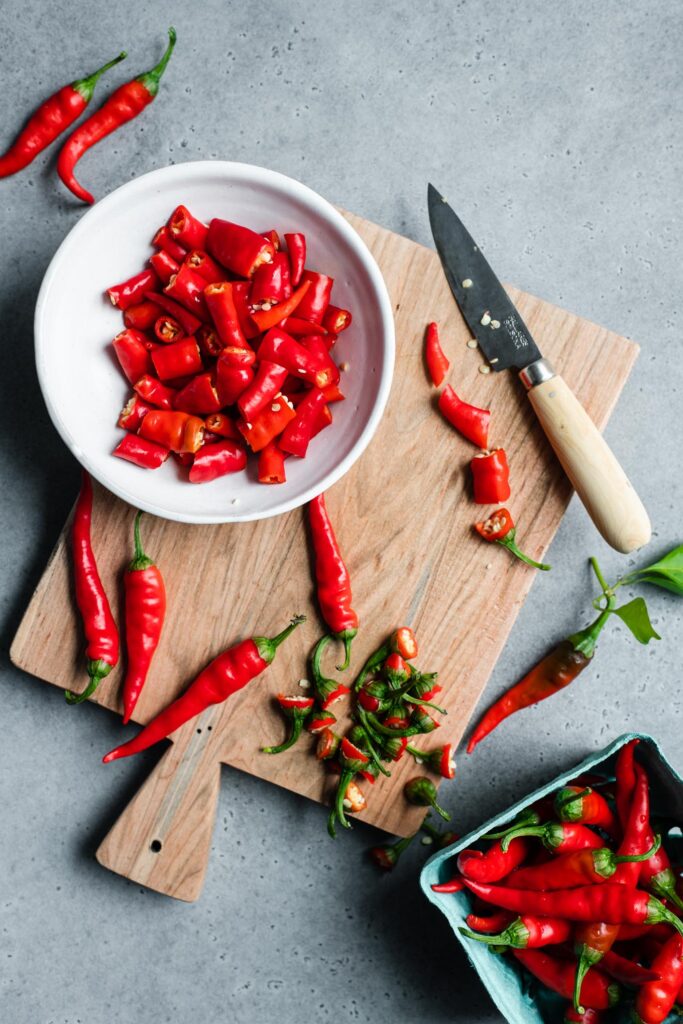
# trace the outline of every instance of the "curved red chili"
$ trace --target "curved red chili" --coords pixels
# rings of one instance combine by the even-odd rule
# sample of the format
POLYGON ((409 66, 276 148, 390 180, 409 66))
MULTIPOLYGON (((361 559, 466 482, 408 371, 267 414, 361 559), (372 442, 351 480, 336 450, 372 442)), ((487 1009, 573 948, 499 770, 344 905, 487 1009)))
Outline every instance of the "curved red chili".
POLYGON ((569 922, 559 918, 540 918, 529 915, 519 917, 511 923, 498 935, 484 935, 461 927, 457 930, 467 937, 486 944, 515 949, 534 949, 566 942, 571 936, 571 926, 569 922))
POLYGON ((77 198, 91 204, 95 201, 93 195, 80 185, 75 176, 75 166, 86 151, 121 126, 139 115, 158 93, 160 80, 170 59, 176 40, 176 30, 170 27, 168 46, 161 60, 154 68, 119 87, 105 102, 99 110, 84 121, 69 137, 60 152, 57 163, 57 171, 64 184, 77 198))
POLYGON ((615 800, 617 808, 617 814, 623 830, 625 829, 629 818, 633 793, 636 784, 635 763, 635 749, 640 741, 636 738, 623 746, 619 751, 615 763, 615 771, 616 789, 615 800))
POLYGON ((554 808, 558 818, 562 821, 598 826, 612 836, 616 834, 617 824, 614 814, 604 797, 589 787, 582 789, 576 786, 565 786, 557 792, 554 801, 554 808))
POLYGON ((508 844, 507 848, 503 851, 501 840, 496 840, 482 856, 479 851, 467 850, 461 852, 458 857, 457 864, 459 873, 470 880, 484 882, 496 882, 501 880, 521 865, 528 855, 529 851, 529 845, 524 839, 518 838, 508 844))
POLYGON ((338 671, 344 671, 350 663, 351 645, 359 626, 359 619, 351 604, 352 599, 350 575, 342 556, 332 523, 326 508, 325 497, 322 493, 308 504, 308 513, 314 557, 318 601, 323 618, 335 637, 344 644, 345 658, 338 671))
POLYGON ((306 258, 306 242, 305 235, 301 233, 285 233, 284 237, 287 247, 291 270, 291 282, 295 288, 299 283, 304 270, 306 258))
POLYGON ((666 1019, 673 1008, 683 983, 683 940, 680 934, 674 934, 664 945, 651 963, 651 968, 660 974, 660 979, 646 983, 639 989, 635 1005, 635 1024, 662 1024, 666 1019))
POLYGON ((139 511, 135 517, 134 530, 135 554, 124 577, 127 669, 123 685, 124 725, 129 721, 145 684, 153 656, 158 646, 166 612, 166 594, 164 580, 160 570, 143 550, 140 536, 139 521, 143 513, 139 511))
POLYGON ((42 103, 33 114, 7 152, 0 157, 0 179, 16 173, 26 167, 66 129, 78 118, 91 101, 95 87, 101 75, 127 57, 125 50, 89 76, 64 86, 42 103))
POLYGON ((64 693, 68 704, 77 704, 83 702, 95 691, 100 682, 119 661, 119 636, 108 599, 101 580, 91 542, 91 526, 93 499, 92 483, 89 474, 83 470, 81 489, 75 506, 72 530, 73 563, 76 602, 81 615, 87 643, 86 652, 89 683, 82 693, 76 694, 68 690, 64 693))
POLYGON ((190 685, 186 691, 146 725, 136 737, 106 754, 103 759, 104 763, 141 752, 173 733, 185 723, 213 705, 224 701, 264 671, 274 658, 278 647, 301 622, 305 621, 305 616, 296 616, 283 631, 273 638, 256 637, 243 641, 214 658, 190 685))
MULTIPOLYGON (((513 956, 535 977, 553 991, 568 999, 572 998, 574 988, 576 967, 571 961, 555 959, 541 951, 521 949, 513 949, 513 956)), ((616 1004, 620 997, 620 987, 594 968, 588 974, 583 984, 584 1000, 586 1007, 594 1009, 606 1009, 616 1004)))
MULTIPOLYGON (((491 415, 490 410, 476 407, 462 401, 451 385, 447 385, 439 398, 439 410, 452 426, 464 437, 483 449, 488 449, 488 435, 491 415)), ((508 496, 496 500, 507 500, 508 496)))
POLYGON ((566 822, 549 822, 539 825, 523 825, 509 831, 502 839, 502 850, 506 849, 508 844, 519 837, 538 837, 549 852, 558 855, 585 849, 599 849, 603 847, 603 841, 598 835, 585 825, 566 822))
MULTIPOLYGON (((450 362, 443 351, 440 342, 438 324, 434 322, 428 324, 425 339, 425 359, 429 376, 433 385, 437 388, 441 385, 450 366, 450 362)), ((335 333, 339 333, 334 328, 330 328, 335 333)), ((455 396, 455 392, 451 389, 452 395, 455 396)), ((486 447, 485 443, 479 447, 486 447)), ((448 404, 446 399, 443 404, 448 404)))
POLYGON ((598 849, 582 849, 557 856, 545 863, 520 868, 514 871, 506 881, 512 888, 542 891, 565 889, 592 884, 601 884, 614 877, 619 865, 642 862, 650 856, 652 851, 633 855, 619 856, 610 849, 603 846, 598 849))

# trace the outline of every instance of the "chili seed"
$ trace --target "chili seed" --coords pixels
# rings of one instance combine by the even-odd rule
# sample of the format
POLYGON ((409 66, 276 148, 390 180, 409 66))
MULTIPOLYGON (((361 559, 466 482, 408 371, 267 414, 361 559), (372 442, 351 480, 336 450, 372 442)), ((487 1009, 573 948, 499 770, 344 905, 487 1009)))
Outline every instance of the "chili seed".
POLYGON ((488 374, 491 372, 491 368, 489 365, 485 364, 479 367, 479 372, 483 374, 488 374))
POLYGON ((489 312, 485 311, 481 318, 480 323, 484 326, 488 326, 491 322, 491 318, 489 312))
POLYGON ((492 319, 490 325, 492 329, 497 329, 500 327, 500 323, 498 320, 492 319))
POLYGON ((467 347, 471 349, 474 349, 478 347, 478 342, 474 339, 470 339, 467 343, 467 347))
POLYGON ((467 278, 462 281, 462 287, 466 289, 471 288, 473 284, 472 280, 468 278, 467 278))

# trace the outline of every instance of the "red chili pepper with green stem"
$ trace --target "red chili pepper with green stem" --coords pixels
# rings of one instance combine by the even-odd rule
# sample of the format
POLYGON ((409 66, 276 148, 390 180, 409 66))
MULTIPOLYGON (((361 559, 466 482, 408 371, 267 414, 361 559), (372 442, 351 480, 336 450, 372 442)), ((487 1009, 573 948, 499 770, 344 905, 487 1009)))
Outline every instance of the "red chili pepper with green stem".
POLYGON ((598 850, 602 848, 604 844, 600 836, 584 825, 566 822, 547 822, 541 825, 522 825, 509 831, 503 838, 501 845, 504 852, 513 840, 523 837, 536 837, 540 839, 545 849, 554 854, 561 855, 571 852, 586 849, 598 850))
POLYGON ((332 838, 336 838, 335 824, 337 820, 341 826, 347 829, 352 827, 346 816, 344 806, 344 800, 347 788, 357 773, 367 767, 370 758, 346 736, 341 742, 339 749, 339 756, 342 769, 332 809, 328 819, 328 833, 332 838))
POLYGON ((582 789, 576 786, 565 786, 558 791, 554 800, 554 810, 561 821, 597 826, 613 837, 617 831, 617 823, 613 812, 604 797, 589 787, 582 789))
MULTIPOLYGON (((556 959, 539 950, 514 949, 513 955, 530 973, 550 989, 566 998, 571 999, 573 994, 576 968, 572 962, 556 959)), ((618 985, 612 982, 600 972, 594 969, 586 977, 584 984, 584 1001, 587 1007, 594 1009, 607 1009, 617 1003, 620 997, 620 990, 618 985)))
POLYGON ((314 699, 298 696, 287 696, 280 694, 276 699, 285 716, 291 721, 291 728, 288 736, 280 745, 261 747, 262 752, 269 754, 279 754, 291 748, 298 740, 301 735, 305 720, 313 711, 314 699))
POLYGON ((584 849, 557 856, 545 863, 516 869, 508 878, 508 884, 513 888, 543 891, 565 889, 592 884, 601 884, 614 876, 620 864, 637 863, 646 860, 659 845, 660 837, 657 837, 651 850, 644 853, 627 856, 619 856, 612 850, 604 846, 597 850, 584 849))
POLYGON ((457 928, 460 934, 482 943, 506 948, 523 949, 535 949, 566 942, 571 937, 571 926, 569 922, 560 918, 540 918, 528 915, 519 917, 510 924, 498 935, 484 935, 461 927, 457 928))
POLYGON ((457 866, 459 873, 470 880, 490 883, 500 881, 521 865, 526 859, 529 853, 529 845, 524 839, 520 838, 510 842, 504 850, 501 840, 496 840, 484 854, 479 851, 465 850, 460 853, 457 860, 457 866))
POLYGON ((507 509, 501 508, 495 512, 485 520, 474 524, 474 529, 483 540, 491 543, 495 542, 505 548, 524 563, 543 571, 549 571, 551 567, 546 564, 535 561, 521 551, 516 543, 516 529, 511 515, 507 509))
MULTIPOLYGON (((333 637, 344 644, 345 657, 338 670, 343 671, 349 667, 352 642, 358 631, 359 619, 351 604, 352 599, 350 575, 344 561, 332 523, 326 508, 325 497, 322 493, 308 504, 308 517, 314 557, 317 597, 322 616, 331 631, 333 637)), ((321 652, 327 642, 323 637, 321 652)))
POLYGON ((64 86, 42 103, 30 118, 21 132, 7 152, 0 157, 0 179, 12 175, 25 168, 65 130, 76 121, 91 101, 98 79, 108 70, 123 60, 127 55, 124 51, 89 76, 64 86))
POLYGON ((134 524, 134 556, 124 577, 127 670, 123 685, 123 701, 124 709, 123 724, 127 724, 130 719, 146 681, 150 666, 160 640, 166 609, 166 594, 164 580, 160 570, 143 550, 140 535, 139 521, 143 513, 138 511, 134 524))
POLYGON ((273 638, 256 637, 245 640, 214 658, 190 685, 186 691, 146 725, 136 737, 111 751, 103 759, 104 763, 141 752, 169 736, 188 721, 200 714, 210 706, 224 701, 264 671, 273 660, 279 646, 301 622, 305 621, 305 616, 296 616, 283 631, 273 638))
POLYGON ((170 59, 176 40, 176 30, 170 27, 168 46, 161 60, 154 68, 119 87, 105 102, 101 108, 78 127, 65 142, 57 160, 57 171, 64 184, 82 201, 92 204, 95 197, 78 183, 74 173, 76 164, 87 150, 124 124, 138 116, 154 99, 158 93, 160 80, 170 59))
POLYGON ((637 738, 624 745, 619 751, 615 763, 615 772, 616 790, 615 799, 617 810, 617 814, 623 830, 625 829, 629 818, 633 793, 636 784, 635 761, 635 749, 639 742, 637 738))
POLYGON ((83 470, 81 489, 75 506, 72 533, 73 564, 76 602, 81 615, 87 643, 86 652, 89 683, 82 693, 76 694, 69 690, 64 692, 68 704, 78 704, 87 699, 118 662, 119 654, 119 635, 99 573, 91 541, 91 528, 93 497, 91 477, 83 470))

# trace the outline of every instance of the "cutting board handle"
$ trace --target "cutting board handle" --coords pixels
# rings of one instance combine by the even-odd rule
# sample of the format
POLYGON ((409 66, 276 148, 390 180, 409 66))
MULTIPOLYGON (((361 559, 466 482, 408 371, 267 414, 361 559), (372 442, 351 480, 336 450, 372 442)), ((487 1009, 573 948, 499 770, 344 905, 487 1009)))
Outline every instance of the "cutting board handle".
POLYGON ((651 536, 651 526, 647 512, 620 464, 585 410, 561 376, 554 375, 530 387, 528 396, 543 429, 566 473, 596 526, 606 541, 619 552, 628 553, 648 543, 651 536))
POLYGON ((98 862, 112 871, 164 894, 189 902, 196 900, 201 892, 210 852, 220 783, 220 751, 214 739, 220 707, 212 707, 177 732, 174 741, 115 823, 95 853, 98 862))

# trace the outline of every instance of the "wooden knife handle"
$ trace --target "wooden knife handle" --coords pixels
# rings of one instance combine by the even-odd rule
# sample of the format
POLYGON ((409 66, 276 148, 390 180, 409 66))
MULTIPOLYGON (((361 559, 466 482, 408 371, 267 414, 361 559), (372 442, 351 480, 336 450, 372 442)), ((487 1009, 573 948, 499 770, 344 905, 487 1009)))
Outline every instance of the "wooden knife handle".
POLYGON ((607 542, 618 551, 628 553, 647 544, 651 536, 650 521, 646 510, 618 461, 590 417, 561 376, 553 375, 531 385, 528 396, 543 429, 567 475, 597 528, 607 542))
POLYGON ((214 706, 178 731, 173 742, 111 829, 96 852, 97 861, 108 869, 162 893, 184 901, 194 901, 200 895, 209 858, 220 784, 220 752, 214 739, 221 706, 214 706))

